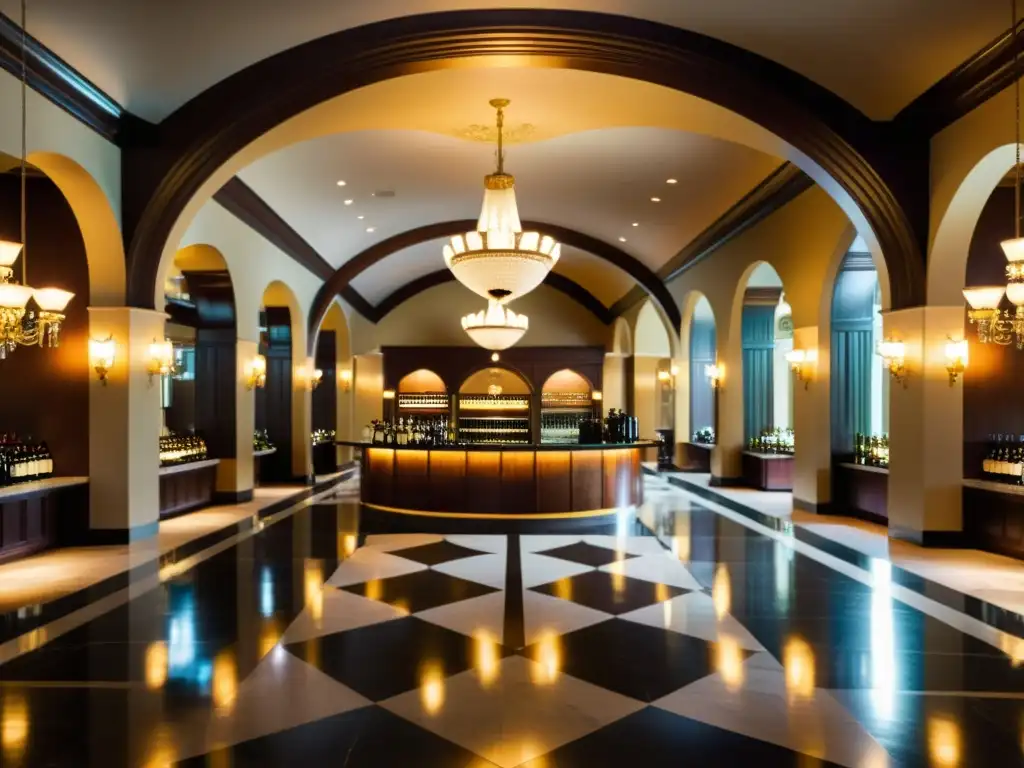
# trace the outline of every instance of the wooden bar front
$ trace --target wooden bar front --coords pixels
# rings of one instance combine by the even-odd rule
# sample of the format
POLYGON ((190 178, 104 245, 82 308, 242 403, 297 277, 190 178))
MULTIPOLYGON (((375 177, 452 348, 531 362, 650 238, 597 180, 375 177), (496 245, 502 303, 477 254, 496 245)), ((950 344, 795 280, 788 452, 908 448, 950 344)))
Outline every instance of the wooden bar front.
POLYGON ((446 446, 437 448, 387 447, 356 444, 363 448, 361 480, 361 499, 363 503, 402 510, 475 514, 553 514, 622 508, 641 504, 643 500, 641 453, 648 443, 627 445, 470 447, 466 446, 446 446))
POLYGON ((794 460, 792 455, 780 454, 767 454, 745 451, 742 455, 742 475, 745 484, 756 489, 768 491, 791 491, 793 486, 793 468, 794 460))

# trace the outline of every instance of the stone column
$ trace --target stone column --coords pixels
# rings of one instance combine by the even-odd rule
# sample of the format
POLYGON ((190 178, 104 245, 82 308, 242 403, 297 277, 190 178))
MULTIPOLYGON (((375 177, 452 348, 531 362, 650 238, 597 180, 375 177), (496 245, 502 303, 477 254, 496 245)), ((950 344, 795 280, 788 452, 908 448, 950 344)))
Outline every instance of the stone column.
POLYGON ((304 478, 311 483, 313 478, 311 434, 312 430, 312 391, 310 377, 315 368, 315 361, 311 356, 298 359, 292 378, 292 473, 295 478, 304 478))
POLYGON ((805 373, 810 379, 803 381, 793 379, 793 421, 795 440, 793 503, 795 508, 813 512, 825 512, 831 497, 830 367, 829 346, 826 340, 819 338, 819 327, 794 328, 793 349, 817 351, 817 361, 805 365, 805 373))
POLYGON ((906 374, 904 384, 890 381, 890 468, 888 488, 889 535, 922 544, 940 546, 957 542, 962 536, 963 425, 962 378, 951 387, 945 366, 945 346, 949 339, 964 338, 964 311, 962 306, 913 307, 885 313, 883 319, 885 339, 904 342, 906 374))
POLYGON ((737 483, 741 475, 741 454, 745 447, 744 440, 743 354, 741 336, 738 331, 735 339, 730 339, 723 334, 718 351, 718 361, 724 368, 724 377, 716 394, 716 445, 711 456, 712 485, 725 485, 737 483))
MULTIPOLYGON (((354 405, 353 382, 350 377, 346 382, 342 377, 341 371, 352 373, 354 361, 352 358, 339 358, 337 363, 336 414, 336 435, 339 440, 360 440, 363 425, 354 422, 354 405)), ((345 464, 353 459, 353 448, 345 446, 338 449, 338 458, 340 463, 345 464)))
POLYGON ((253 436, 255 428, 255 391, 249 389, 246 382, 249 365, 258 353, 258 342, 239 339, 236 344, 235 397, 235 458, 230 461, 222 461, 218 468, 217 483, 218 494, 232 494, 237 502, 250 500, 253 496, 254 480, 253 436))
POLYGON ((89 307, 90 339, 112 338, 116 346, 114 364, 103 383, 93 374, 90 381, 89 413, 90 499, 90 534, 96 542, 123 543, 156 536, 159 518, 159 440, 161 425, 161 390, 158 378, 151 378, 147 371, 149 347, 153 340, 165 338, 165 313, 127 307, 89 307))

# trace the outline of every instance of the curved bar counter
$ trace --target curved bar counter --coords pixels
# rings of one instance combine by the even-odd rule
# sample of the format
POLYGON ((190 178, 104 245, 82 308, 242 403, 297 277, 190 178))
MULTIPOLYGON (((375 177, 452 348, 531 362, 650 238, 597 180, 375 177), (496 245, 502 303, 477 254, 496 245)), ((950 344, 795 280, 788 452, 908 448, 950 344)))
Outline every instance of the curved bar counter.
POLYGON ((628 444, 456 445, 425 447, 375 445, 370 443, 342 441, 338 444, 362 448, 361 502, 387 511, 447 514, 511 516, 553 516, 598 514, 643 503, 641 451, 657 444, 649 441, 628 444))

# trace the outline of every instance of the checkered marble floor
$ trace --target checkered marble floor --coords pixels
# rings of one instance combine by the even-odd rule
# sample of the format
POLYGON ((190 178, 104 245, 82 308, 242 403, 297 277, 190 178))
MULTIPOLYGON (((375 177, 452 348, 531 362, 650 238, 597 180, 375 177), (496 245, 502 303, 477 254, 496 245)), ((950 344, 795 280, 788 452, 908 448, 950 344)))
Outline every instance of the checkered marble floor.
POLYGON ((886 750, 829 692, 809 686, 796 695, 783 667, 725 608, 721 591, 706 586, 653 537, 400 534, 373 536, 326 579, 320 599, 308 603, 241 686, 231 706, 212 711, 204 727, 190 730, 203 736, 190 745, 188 765, 308 765, 527 766, 639 765, 724 764, 883 766, 889 764, 886 750))

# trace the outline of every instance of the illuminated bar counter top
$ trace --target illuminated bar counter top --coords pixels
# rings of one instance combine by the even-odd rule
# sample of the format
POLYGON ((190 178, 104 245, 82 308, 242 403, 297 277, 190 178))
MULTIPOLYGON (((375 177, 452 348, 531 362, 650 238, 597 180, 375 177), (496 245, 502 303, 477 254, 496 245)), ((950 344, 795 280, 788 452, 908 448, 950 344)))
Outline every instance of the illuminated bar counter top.
POLYGON ((418 513, 513 516, 547 516, 599 514, 643 503, 642 451, 657 444, 651 441, 622 444, 521 444, 462 444, 425 447, 380 445, 363 442, 341 441, 337 444, 362 448, 361 503, 387 511, 418 513))

